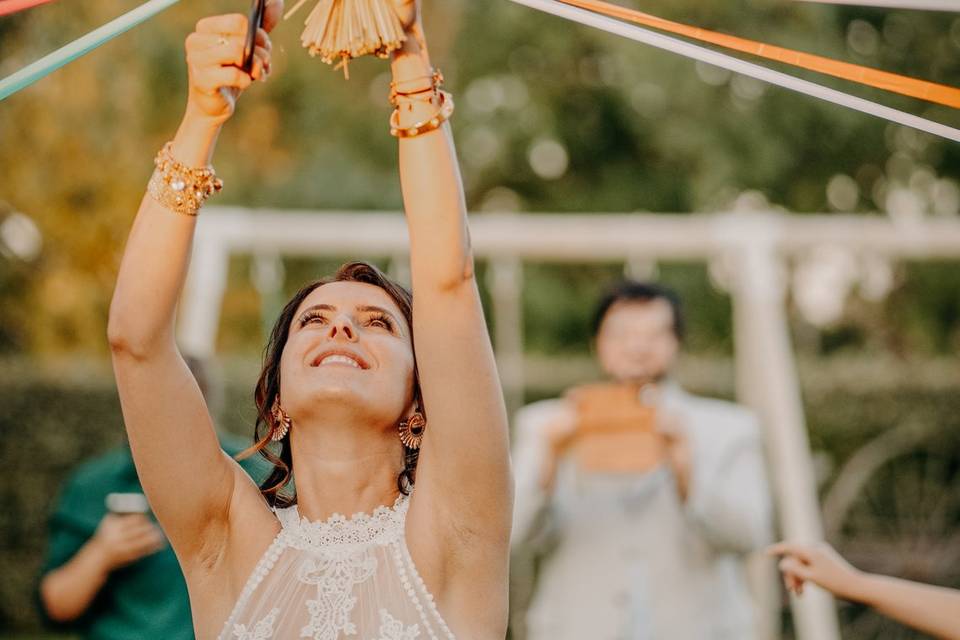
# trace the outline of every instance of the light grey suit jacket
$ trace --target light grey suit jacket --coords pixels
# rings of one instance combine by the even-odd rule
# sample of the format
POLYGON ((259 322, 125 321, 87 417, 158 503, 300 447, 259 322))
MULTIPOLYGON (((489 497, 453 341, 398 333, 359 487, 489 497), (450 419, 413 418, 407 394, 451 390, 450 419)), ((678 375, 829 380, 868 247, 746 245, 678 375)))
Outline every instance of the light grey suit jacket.
POLYGON ((548 400, 524 407, 515 417, 516 440, 513 457, 517 486, 513 536, 515 552, 539 554, 539 572, 533 597, 525 619, 527 640, 750 640, 754 635, 753 609, 744 574, 743 556, 772 540, 771 507, 757 419, 747 410, 731 403, 691 396, 672 384, 662 393, 661 408, 682 418, 692 449, 692 472, 687 502, 681 503, 672 472, 664 466, 643 475, 586 474, 568 460, 560 464, 555 491, 548 497, 539 490, 538 476, 544 453, 542 431, 563 408, 560 400, 548 400))

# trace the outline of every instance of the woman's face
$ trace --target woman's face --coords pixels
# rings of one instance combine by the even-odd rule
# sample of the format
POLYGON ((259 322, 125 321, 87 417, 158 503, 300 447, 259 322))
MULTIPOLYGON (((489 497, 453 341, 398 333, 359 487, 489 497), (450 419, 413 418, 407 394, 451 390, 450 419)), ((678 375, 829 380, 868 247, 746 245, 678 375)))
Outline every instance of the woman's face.
POLYGON ((295 313, 281 359, 281 405, 294 421, 315 418, 362 420, 380 426, 394 425, 408 412, 412 404, 414 371, 411 331, 400 309, 386 291, 374 285, 354 282, 336 282, 320 286, 309 294, 295 313))

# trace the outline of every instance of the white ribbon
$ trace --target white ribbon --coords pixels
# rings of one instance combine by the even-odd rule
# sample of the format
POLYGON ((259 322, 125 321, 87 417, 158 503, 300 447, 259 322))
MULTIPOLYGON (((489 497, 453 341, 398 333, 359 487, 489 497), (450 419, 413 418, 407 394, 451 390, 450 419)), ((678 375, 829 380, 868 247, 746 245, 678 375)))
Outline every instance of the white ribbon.
POLYGON ((510 0, 516 3, 649 45, 769 83, 830 102, 960 143, 960 130, 928 119, 895 109, 752 63, 637 26, 552 0, 510 0))

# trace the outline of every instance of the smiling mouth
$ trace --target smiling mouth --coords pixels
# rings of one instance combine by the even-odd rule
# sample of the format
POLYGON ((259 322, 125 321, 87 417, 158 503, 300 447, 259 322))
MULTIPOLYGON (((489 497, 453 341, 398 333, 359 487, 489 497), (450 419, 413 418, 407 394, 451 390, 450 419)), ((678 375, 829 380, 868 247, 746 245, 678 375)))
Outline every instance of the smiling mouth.
POLYGON ((313 362, 311 366, 316 367, 334 365, 346 366, 362 370, 368 368, 365 363, 350 354, 340 353, 330 353, 319 357, 313 362))

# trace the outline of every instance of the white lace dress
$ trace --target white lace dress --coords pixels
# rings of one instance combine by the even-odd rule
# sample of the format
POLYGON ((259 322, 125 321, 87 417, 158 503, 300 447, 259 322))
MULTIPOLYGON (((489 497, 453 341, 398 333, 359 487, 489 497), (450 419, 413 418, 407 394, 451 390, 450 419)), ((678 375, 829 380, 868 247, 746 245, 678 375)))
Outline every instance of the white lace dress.
POLYGON ((405 521, 409 503, 408 496, 401 496, 392 507, 380 507, 371 514, 358 514, 348 519, 337 514, 324 522, 312 522, 300 517, 296 507, 276 510, 282 529, 255 568, 224 627, 219 640, 253 640, 309 638, 315 640, 450 640, 454 638, 415 568, 405 540, 405 521))

